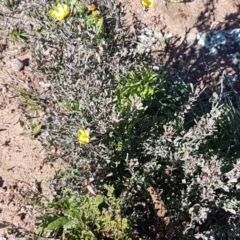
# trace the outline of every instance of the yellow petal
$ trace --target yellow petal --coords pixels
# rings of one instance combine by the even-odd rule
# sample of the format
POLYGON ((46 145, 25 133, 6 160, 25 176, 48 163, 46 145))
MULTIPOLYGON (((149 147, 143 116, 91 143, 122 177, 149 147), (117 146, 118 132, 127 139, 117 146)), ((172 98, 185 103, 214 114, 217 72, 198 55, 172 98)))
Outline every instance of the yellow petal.
POLYGON ((50 12, 49 12, 52 18, 54 18, 58 20, 62 20, 67 16, 69 12, 69 7, 65 4, 61 4, 59 2, 56 8, 56 10, 50 10, 50 12))
POLYGON ((79 135, 84 134, 84 130, 82 129, 79 130, 79 135))
POLYGON ((90 11, 94 11, 96 9, 96 5, 93 3, 88 5, 88 10, 90 11))
POLYGON ((90 141, 90 132, 88 130, 80 129, 78 135, 78 140, 80 144, 84 145, 89 143, 90 141))
POLYGON ((63 8, 63 13, 64 11, 65 16, 67 16, 69 12, 69 8, 66 4, 62 4, 63 8))
POLYGON ((92 14, 96 19, 99 15, 99 11, 95 10, 96 11, 92 11, 92 14))
POLYGON ((64 18, 64 16, 59 12, 55 10, 50 10, 50 12, 49 12, 52 18, 54 18, 58 20, 63 20, 64 18))
POLYGON ((89 143, 90 141, 90 139, 88 138, 83 138, 83 137, 79 139, 80 144, 85 145, 89 143))
POLYGON ((147 8, 153 7, 154 5, 154 0, 141 0, 142 5, 143 5, 147 8))
POLYGON ((80 135, 85 136, 89 136, 90 134, 90 132, 86 130, 80 129, 79 133, 80 131, 80 135))
POLYGON ((64 6, 63 8, 62 4, 58 3, 57 7, 56 8, 59 13, 64 13, 64 6))

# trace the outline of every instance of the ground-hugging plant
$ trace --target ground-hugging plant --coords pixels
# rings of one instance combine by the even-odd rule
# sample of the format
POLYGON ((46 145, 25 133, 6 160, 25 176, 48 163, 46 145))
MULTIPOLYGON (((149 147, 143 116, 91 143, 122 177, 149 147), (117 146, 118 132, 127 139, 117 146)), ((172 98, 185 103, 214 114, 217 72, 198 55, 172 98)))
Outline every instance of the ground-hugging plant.
POLYGON ((38 22, 34 32, 34 39, 28 39, 33 51, 33 69, 45 78, 46 89, 41 89, 41 98, 25 95, 25 102, 36 106, 34 99, 42 99, 41 107, 46 111, 46 118, 41 121, 41 139, 49 152, 48 160, 52 161, 60 157, 69 162, 69 168, 63 173, 57 174, 52 182, 53 199, 44 206, 40 231, 47 231, 67 239, 81 238, 90 239, 128 239, 132 235, 128 232, 131 229, 135 239, 192 239, 197 238, 232 239, 239 236, 239 153, 239 107, 233 99, 221 93, 208 93, 194 94, 187 84, 167 73, 148 52, 138 53, 137 36, 122 29, 121 22, 122 7, 111 1, 104 0, 90 5, 84 1, 65 1, 62 10, 56 1, 50 3, 25 1, 21 3, 25 12, 38 22))
POLYGON ((65 189, 63 195, 60 200, 57 201, 53 198, 44 204, 43 209, 43 215, 39 217, 40 223, 39 221, 40 226, 38 230, 39 234, 44 236, 47 233, 48 238, 51 237, 70 240, 73 239, 105 239, 103 238, 112 239, 131 239, 131 233, 127 218, 121 217, 121 205, 120 200, 117 200, 114 196, 114 188, 110 186, 104 185, 104 187, 107 191, 106 197, 99 194, 89 195, 91 194, 80 195, 76 192, 73 192, 69 189, 65 189))

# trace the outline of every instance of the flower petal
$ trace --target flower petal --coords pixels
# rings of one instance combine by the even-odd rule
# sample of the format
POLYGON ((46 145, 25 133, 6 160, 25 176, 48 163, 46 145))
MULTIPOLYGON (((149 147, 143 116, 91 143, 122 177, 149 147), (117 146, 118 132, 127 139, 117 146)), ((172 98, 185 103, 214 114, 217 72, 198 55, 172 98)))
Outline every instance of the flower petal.
POLYGON ((58 20, 62 20, 67 16, 69 12, 69 8, 66 4, 62 4, 58 3, 57 7, 56 5, 56 10, 50 10, 49 12, 52 18, 54 18, 58 20))
POLYGON ((100 12, 97 10, 93 11, 92 10, 92 14, 95 18, 99 17, 100 12))
POLYGON ((154 5, 154 0, 141 0, 142 5, 143 5, 147 8, 153 7, 154 5))
POLYGON ((80 143, 84 145, 89 143, 90 141, 90 139, 86 137, 81 137, 79 140, 80 143))
POLYGON ((78 140, 80 144, 84 145, 89 143, 90 141, 90 131, 82 129, 80 129, 78 135, 78 140))
POLYGON ((93 3, 88 5, 88 10, 90 11, 94 11, 96 9, 96 5, 93 3))
POLYGON ((64 9, 63 4, 58 3, 57 7, 56 8, 59 13, 63 13, 64 11, 64 9))
POLYGON ((69 12, 69 8, 66 4, 62 4, 63 8, 63 10, 65 17, 67 16, 69 12))
POLYGON ((82 129, 79 130, 79 135, 80 135, 84 134, 84 130, 82 129))
POLYGON ((55 10, 50 10, 50 12, 49 12, 51 17, 57 19, 57 20, 61 20, 65 18, 64 17, 62 14, 55 10))

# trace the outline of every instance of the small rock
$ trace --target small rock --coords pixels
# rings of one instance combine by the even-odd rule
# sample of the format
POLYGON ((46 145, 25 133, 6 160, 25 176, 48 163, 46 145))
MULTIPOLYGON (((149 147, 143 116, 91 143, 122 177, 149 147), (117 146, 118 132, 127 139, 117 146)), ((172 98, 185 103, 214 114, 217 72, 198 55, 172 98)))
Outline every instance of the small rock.
POLYGON ((0 240, 6 240, 8 239, 4 237, 0 237, 0 240))
POLYGON ((3 86, 2 87, 1 92, 4 96, 8 91, 7 87, 3 86))
POLYGON ((21 71, 23 69, 24 65, 24 64, 21 60, 17 59, 14 59, 11 64, 12 68, 17 71, 21 71))
POLYGON ((28 204, 30 205, 25 205, 26 209, 33 209, 33 205, 32 205, 28 204))

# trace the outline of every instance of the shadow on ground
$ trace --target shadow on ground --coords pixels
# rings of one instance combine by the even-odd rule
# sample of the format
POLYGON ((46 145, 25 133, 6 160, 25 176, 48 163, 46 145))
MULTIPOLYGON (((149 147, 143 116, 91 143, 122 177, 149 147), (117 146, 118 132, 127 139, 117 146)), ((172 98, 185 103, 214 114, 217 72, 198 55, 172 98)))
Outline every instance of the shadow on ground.
MULTIPOLYGON (((239 92, 240 88, 239 78, 240 70, 240 18, 239 14, 233 13, 226 16, 224 22, 211 21, 215 19, 215 5, 214 1, 211 1, 205 5, 205 10, 198 15, 196 23, 192 28, 196 28, 198 33, 207 33, 207 40, 217 49, 217 53, 215 56, 207 47, 201 46, 195 36, 195 40, 189 40, 188 36, 192 29, 187 29, 183 41, 180 37, 172 39, 169 43, 164 54, 165 62, 165 67, 173 69, 174 72, 177 72, 178 76, 186 82, 192 83, 195 85, 201 84, 204 86, 213 88, 214 90, 219 89, 220 85, 224 82, 224 86, 228 91, 232 87, 239 92), (225 39, 216 43, 213 42, 213 36, 215 36, 215 40, 222 37, 222 33, 225 34, 225 39), (228 32, 234 29, 239 29, 237 36, 233 40, 233 34, 228 32), (234 81, 234 86, 229 81, 234 81)), ((163 59, 163 53, 159 53, 157 57, 163 59)), ((240 11, 240 4, 234 6, 240 11)))

